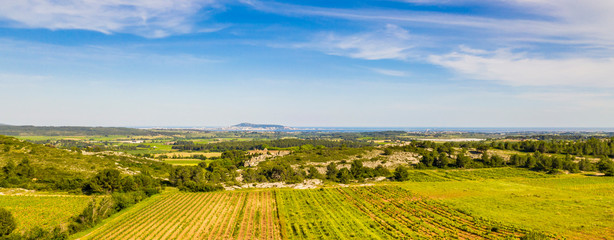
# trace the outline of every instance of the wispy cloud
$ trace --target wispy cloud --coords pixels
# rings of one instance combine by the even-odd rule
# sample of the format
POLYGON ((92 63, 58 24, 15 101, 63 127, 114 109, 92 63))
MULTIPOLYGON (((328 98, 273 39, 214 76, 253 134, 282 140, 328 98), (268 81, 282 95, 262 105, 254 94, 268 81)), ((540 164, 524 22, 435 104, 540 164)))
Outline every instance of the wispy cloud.
POLYGON ((407 72, 395 70, 378 68, 366 68, 376 73, 388 76, 399 77, 403 77, 408 76, 408 74, 407 72))
POLYGON ((520 99, 543 102, 553 104, 559 108, 580 110, 585 111, 588 109, 595 109, 603 111, 612 109, 614 105, 614 97, 611 93, 597 92, 579 92, 566 90, 568 91, 549 91, 535 92, 535 91, 518 94, 516 97, 520 99))
POLYGON ((217 9, 221 7, 215 0, 67 0, 63 1, 47 0, 21 0, 17 1, 0 1, 0 19, 7 20, 10 26, 15 27, 58 29, 78 29, 102 32, 107 34, 116 33, 129 33, 152 38, 159 38, 175 34, 179 34, 217 29, 216 26, 205 29, 196 29, 194 15, 204 8, 217 9))
POLYGON ((23 84, 27 84, 30 86, 36 86, 36 84, 41 82, 47 80, 51 79, 53 77, 42 75, 30 75, 26 74, 6 73, 0 72, 0 83, 6 86, 6 85, 17 84, 15 83, 23 84))
POLYGON ((226 60, 185 53, 175 53, 163 54, 148 50, 149 45, 142 46, 138 45, 108 46, 96 45, 74 46, 64 46, 37 42, 13 40, 0 38, 0 51, 6 54, 21 57, 36 55, 39 61, 51 63, 68 62, 83 63, 93 61, 100 63, 114 63, 122 61, 134 61, 165 64, 173 64, 177 65, 186 64, 210 64, 223 62, 226 60))
POLYGON ((464 49, 444 55, 432 55, 428 58, 430 62, 453 70, 468 78, 483 80, 494 81, 507 85, 516 86, 559 86, 594 87, 614 87, 614 58, 601 59, 581 58, 550 59, 530 56, 525 53, 515 53, 506 48, 490 52, 482 50, 464 49))
MULTIPOLYGON (((581 44, 595 45, 601 47, 614 48, 614 32, 610 30, 614 20, 614 2, 607 0, 593 0, 585 1, 563 0, 558 1, 538 0, 502 0, 489 2, 488 4, 497 4, 500 8, 513 7, 520 11, 533 13, 532 17, 518 18, 508 18, 466 15, 435 12, 376 8, 378 9, 360 8, 356 9, 328 8, 288 4, 266 1, 249 0, 249 5, 258 10, 295 17, 310 16, 315 16, 344 19, 352 21, 361 21, 383 23, 390 23, 404 27, 420 26, 446 30, 453 26, 456 31, 480 31, 496 36, 498 42, 502 39, 522 39, 526 40, 531 39, 541 42, 553 41, 558 43, 581 44)), ((410 0, 408 2, 424 4, 440 5, 445 4, 460 4, 470 2, 478 2, 484 4, 484 1, 468 0, 460 2, 456 1, 410 0)))
POLYGON ((412 37, 407 30, 392 24, 387 24, 382 28, 375 31, 344 35, 333 33, 322 33, 317 35, 311 42, 307 43, 294 44, 293 47, 300 48, 307 48, 319 50, 327 54, 332 55, 345 56, 353 58, 370 60, 391 59, 395 59, 402 60, 408 58, 411 54, 411 50, 413 46, 412 42, 412 37))

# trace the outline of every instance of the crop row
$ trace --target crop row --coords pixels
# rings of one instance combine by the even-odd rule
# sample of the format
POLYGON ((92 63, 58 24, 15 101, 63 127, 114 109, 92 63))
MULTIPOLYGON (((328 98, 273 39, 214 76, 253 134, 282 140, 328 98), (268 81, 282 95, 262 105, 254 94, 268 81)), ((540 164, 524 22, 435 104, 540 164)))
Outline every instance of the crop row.
POLYGON ((458 170, 415 170, 409 171, 408 181, 417 182, 431 182, 454 181, 480 180, 489 179, 516 178, 520 177, 527 178, 545 178, 549 177, 548 175, 541 173, 524 169, 516 168, 486 168, 484 169, 458 170))
POLYGON ((278 190, 277 199, 284 236, 289 239, 442 239, 496 239, 517 238, 523 236, 525 232, 517 228, 501 225, 474 217, 446 206, 438 202, 424 199, 400 187, 388 186, 369 187, 327 188, 316 190, 299 191, 291 190, 278 190))
POLYGON ((83 238, 90 239, 236 239, 280 239, 275 202, 273 192, 253 191, 247 192, 188 193, 177 193, 158 198, 153 202, 124 213, 103 226, 93 231, 83 238))

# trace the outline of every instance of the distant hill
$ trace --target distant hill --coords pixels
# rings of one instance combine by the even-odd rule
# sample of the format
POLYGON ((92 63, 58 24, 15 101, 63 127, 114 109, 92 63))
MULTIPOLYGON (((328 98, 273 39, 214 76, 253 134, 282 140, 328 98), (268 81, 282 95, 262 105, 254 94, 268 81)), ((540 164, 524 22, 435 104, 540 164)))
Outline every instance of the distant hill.
POLYGON ((82 136, 105 135, 158 135, 160 132, 149 130, 119 127, 81 127, 63 126, 59 127, 41 126, 15 126, 0 124, 0 135, 17 136, 82 136))
POLYGON ((0 187, 21 187, 31 189, 60 189, 69 190, 81 181, 94 175, 101 170, 109 168, 115 168, 126 174, 132 174, 146 170, 155 176, 164 177, 168 165, 158 161, 135 157, 130 155, 115 153, 83 153, 54 148, 49 146, 27 142, 11 137, 0 135, 0 170, 0 187), (12 177, 5 174, 8 166, 13 166, 8 169, 16 169, 17 175, 12 177), (27 174, 23 173, 25 170, 19 170, 20 166, 25 160, 29 164, 27 174))
POLYGON ((281 125, 267 124, 263 124, 243 123, 239 123, 241 124, 234 125, 228 128, 223 129, 226 130, 237 130, 252 131, 256 131, 261 130, 259 131, 266 130, 272 131, 285 130, 292 130, 293 128, 281 125))

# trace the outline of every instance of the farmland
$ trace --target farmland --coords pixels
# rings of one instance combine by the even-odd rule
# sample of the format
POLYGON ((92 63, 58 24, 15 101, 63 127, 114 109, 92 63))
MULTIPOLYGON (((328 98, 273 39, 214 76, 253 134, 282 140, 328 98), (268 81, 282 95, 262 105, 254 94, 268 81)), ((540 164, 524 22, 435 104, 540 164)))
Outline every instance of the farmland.
POLYGON ((37 236, 42 230, 45 240, 69 236, 74 239, 433 239, 532 239, 555 238, 583 239, 608 238, 614 235, 613 213, 614 179, 610 177, 614 172, 614 139, 550 141, 546 140, 461 142, 400 141, 393 139, 395 132, 317 135, 275 137, 257 133, 202 133, 197 137, 187 135, 196 133, 177 131, 185 135, 143 136, 123 136, 119 135, 74 137, 69 136, 31 137, 30 142, 4 136, 0 148, 0 180, 1 192, 25 200, 3 201, 10 196, 2 196, 2 205, 17 218, 17 229, 9 236, 13 238, 37 236), (46 199, 37 201, 22 194, 41 195, 49 191, 46 199), (91 198, 81 194, 91 195, 100 200, 84 207, 91 198), (361 135, 374 140, 351 140, 361 135), (74 199, 84 200, 75 204, 74 199), (386 144, 374 144, 376 140, 386 144))
POLYGON ((454 178, 471 173, 474 180, 457 179, 396 183, 384 183, 372 185, 351 185, 347 187, 326 187, 309 190, 281 189, 269 190, 244 190, 208 193, 184 193, 170 191, 154 197, 116 216, 87 234, 82 239, 136 238, 141 239, 315 239, 409 239, 432 238, 459 239, 488 239, 519 238, 528 234, 553 238, 585 239, 612 236, 614 226, 610 220, 614 204, 613 182, 611 178, 576 175, 555 177, 538 175, 515 177, 506 176, 515 170, 505 169, 490 170, 434 172, 429 174, 454 178))
POLYGON ((84 239, 215 239, 281 239, 280 229, 276 211, 274 192, 268 191, 252 191, 246 192, 190 193, 172 193, 161 196, 152 201, 140 205, 116 218, 85 236, 84 239))
POLYGON ((397 186, 369 186, 368 187, 326 188, 311 190, 287 190, 249 191, 206 193, 168 193, 140 204, 87 234, 82 239, 271 239, 388 239, 411 238, 449 238, 474 239, 513 238, 524 236, 527 232, 511 225, 504 225, 467 214, 449 207, 436 201, 429 200, 397 186))
POLYGON ((350 239, 405 239, 428 238, 447 238, 482 239, 514 237, 525 236, 524 231, 510 226, 505 226, 473 217, 436 202, 430 201, 401 188, 387 186, 372 187, 328 188, 319 190, 297 191, 279 191, 278 203, 283 221, 285 233, 289 239, 325 239, 329 238, 350 239))
POLYGON ((593 239, 601 237, 614 236, 614 222, 610 220, 614 215, 614 180, 610 178, 578 175, 571 175, 552 178, 517 178, 501 180, 468 181, 456 182, 436 182, 404 183, 399 185, 421 195, 427 195, 449 205, 476 215, 491 219, 496 219, 504 223, 532 230, 553 232, 572 239, 593 239))
POLYGON ((27 231, 35 227, 39 227, 45 229, 68 223, 70 218, 81 212, 92 199, 86 196, 57 196, 35 195, 6 195, 0 197, 0 206, 10 211, 15 212, 15 216, 18 228, 15 230, 20 232, 27 231))

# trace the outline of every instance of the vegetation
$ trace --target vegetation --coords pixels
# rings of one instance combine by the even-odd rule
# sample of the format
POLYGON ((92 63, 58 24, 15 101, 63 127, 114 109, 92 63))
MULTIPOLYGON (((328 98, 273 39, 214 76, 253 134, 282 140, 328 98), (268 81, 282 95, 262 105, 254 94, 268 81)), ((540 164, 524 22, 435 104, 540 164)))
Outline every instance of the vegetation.
MULTIPOLYGON (((349 239, 448 238, 472 239, 476 238, 545 239, 559 235, 586 238, 610 234, 614 226, 604 223, 610 214, 614 163, 611 159, 614 139, 607 135, 548 137, 528 134, 521 138, 513 137, 466 142, 444 141, 455 136, 490 137, 507 137, 490 134, 414 133, 395 131, 364 133, 302 132, 215 132, 180 130, 142 130, 148 132, 121 135, 89 135, 83 132, 70 132, 84 136, 26 136, 29 142, 0 135, 0 187, 23 188, 27 195, 0 196, 0 207, 6 208, 15 219, 15 229, 3 237, 10 239, 63 239, 73 234, 90 239, 113 238, 164 239, 170 238, 279 239, 317 239, 326 238, 349 239), (226 193, 223 187, 242 188, 254 186, 295 186, 314 190, 241 190, 226 193), (597 222, 601 224, 572 224, 568 227, 553 219, 560 215, 580 223, 597 222), (533 226, 522 223, 537 219, 546 223, 533 226), (443 141, 418 141, 416 138, 439 138, 443 141), (324 185, 316 185, 307 179, 321 179, 324 185), (47 195, 29 190, 48 191, 47 195), (357 187, 364 183, 375 186, 357 187), (41 214, 55 216, 45 218, 41 214)), ((65 131, 88 131, 74 128, 65 131)))
POLYGON ((0 207, 0 237, 8 235, 12 233, 16 228, 16 222, 14 217, 11 212, 7 210, 4 208, 0 207))
POLYGON ((0 175, 0 187, 7 187, 43 190, 55 190, 79 192, 84 184, 86 179, 93 176, 103 169, 119 168, 126 172, 147 172, 160 177, 167 175, 166 171, 170 166, 161 162, 148 159, 122 155, 108 154, 84 154, 78 151, 68 151, 47 146, 22 141, 12 137, 0 136, 0 164, 1 168, 0 175))
POLYGON ((165 194, 141 205, 131 209, 104 225, 87 234, 83 239, 281 239, 279 221, 274 193, 270 191, 252 191, 245 192, 189 193, 171 193, 165 194))
POLYGON ((0 135, 19 136, 85 136, 108 135, 121 135, 125 136, 130 135, 154 135, 161 134, 161 132, 157 132, 130 128, 108 127, 50 127, 28 126, 22 126, 0 125, 0 135))
POLYGON ((611 237, 614 229, 614 224, 611 220, 611 215, 614 208, 614 179, 607 177, 586 176, 577 174, 577 175, 535 178, 517 177, 476 181, 460 181, 405 183, 398 185, 422 196, 428 196, 447 205, 471 214, 490 219, 495 219, 503 223, 534 231, 556 233, 561 236, 573 239, 599 239, 611 237))
POLYGON ((314 148, 323 148, 346 147, 353 148, 373 145, 367 142, 345 141, 317 140, 315 139, 277 139, 279 140, 261 141, 226 142, 206 144, 196 144, 191 141, 178 141, 174 144, 173 149, 181 150, 200 151, 206 150, 207 151, 213 151, 222 152, 232 150, 244 150, 242 151, 258 149, 262 150, 265 149, 284 149, 295 148, 299 150, 314 148))

